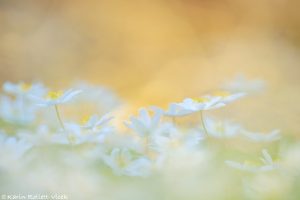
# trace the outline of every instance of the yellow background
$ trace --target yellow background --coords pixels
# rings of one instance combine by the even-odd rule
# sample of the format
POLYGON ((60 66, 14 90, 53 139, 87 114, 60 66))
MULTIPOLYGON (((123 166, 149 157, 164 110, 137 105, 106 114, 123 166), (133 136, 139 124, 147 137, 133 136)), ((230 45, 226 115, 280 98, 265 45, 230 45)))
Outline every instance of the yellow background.
POLYGON ((75 80, 86 80, 93 83, 106 85, 115 91, 136 110, 139 106, 157 105, 165 107, 169 102, 178 101, 185 97, 198 96, 209 90, 218 88, 223 82, 234 78, 236 74, 243 73, 249 78, 261 78, 267 82, 267 91, 259 96, 252 96, 219 112, 223 117, 236 118, 249 126, 259 130, 269 130, 273 128, 281 128, 286 133, 299 134, 300 114, 300 83, 299 55, 300 35, 300 0, 255 0, 251 1, 239 0, 96 0, 92 1, 68 0, 48 0, 10 1, 0 0, 0 81, 27 81, 40 80, 53 87, 67 87, 75 80))

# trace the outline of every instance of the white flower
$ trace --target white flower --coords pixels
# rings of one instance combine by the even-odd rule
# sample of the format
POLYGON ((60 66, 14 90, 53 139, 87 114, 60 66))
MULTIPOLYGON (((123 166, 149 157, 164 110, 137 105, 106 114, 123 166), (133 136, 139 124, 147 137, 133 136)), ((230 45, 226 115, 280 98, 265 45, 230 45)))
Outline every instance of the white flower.
POLYGON ((224 103, 222 104, 226 105, 245 96, 247 94, 244 92, 232 93, 224 91, 223 92, 221 91, 222 92, 217 92, 213 95, 216 96, 222 97, 221 98, 219 102, 220 103, 224 103))
POLYGON ((236 169, 243 171, 252 172, 257 172, 259 168, 256 166, 249 164, 245 162, 246 163, 240 163, 235 161, 227 160, 224 162, 229 166, 236 169))
POLYGON ((161 108, 154 106, 151 107, 156 110, 160 110, 165 116, 175 117, 180 116, 184 116, 188 115, 192 113, 190 110, 186 110, 181 107, 182 106, 177 105, 177 103, 171 103, 166 111, 163 111, 161 108))
POLYGON ((44 107, 50 106, 62 104, 66 103, 73 99, 76 96, 82 92, 81 90, 76 90, 70 89, 64 92, 59 91, 57 92, 50 91, 46 97, 44 98, 42 98, 35 96, 32 97, 37 101, 37 105, 42 106, 46 106, 44 107))
POLYGON ((97 143, 101 142, 101 143, 106 139, 109 134, 113 133, 114 129, 115 128, 108 123, 114 118, 109 115, 111 114, 106 114, 101 117, 97 116, 98 115, 93 115, 89 117, 84 117, 80 126, 82 128, 85 135, 89 135, 90 137, 90 142, 97 142, 97 143))
POLYGON ((155 134, 158 129, 159 124, 162 113, 160 110, 154 110, 154 113, 152 117, 150 116, 148 111, 146 109, 142 108, 139 112, 139 116, 137 117, 132 117, 130 118, 130 122, 124 122, 125 125, 129 128, 133 130, 141 136, 143 137, 151 135, 151 134, 155 134))
POLYGON ((52 140, 53 142, 63 144, 71 144, 76 145, 84 143, 89 141, 90 137, 90 135, 84 133, 79 125, 74 123, 66 123, 65 126, 65 130, 64 132, 60 132, 54 135, 53 134, 52 140))
POLYGON ((4 121, 12 123, 23 124, 29 123, 33 122, 36 118, 36 114, 38 109, 36 105, 32 104, 33 103, 24 102, 22 98, 11 99, 11 98, 5 96, 1 96, 3 97, 0 97, 0 116, 4 121))
POLYGON ((95 115, 88 117, 84 117, 81 122, 80 124, 74 123, 73 122, 64 124, 64 131, 54 135, 52 139, 53 142, 63 144, 71 144, 94 143, 103 143, 103 142, 109 134, 113 132, 114 128, 108 124, 113 117, 111 117, 107 114, 99 118, 97 115, 95 115))
POLYGON ((11 94, 18 96, 21 95, 31 95, 40 96, 44 94, 45 94, 46 90, 43 85, 39 83, 29 84, 22 82, 16 84, 9 82, 5 82, 3 85, 3 90, 8 93, 11 94))
POLYGON ((205 139, 204 135, 195 130, 190 130, 192 131, 189 131, 187 135, 184 139, 184 146, 188 149, 194 149, 199 145, 201 141, 205 139))
POLYGON ((274 130, 271 132, 266 134, 262 133, 256 133, 248 131, 239 124, 228 121, 223 122, 219 121, 215 121, 209 118, 205 120, 205 125, 209 135, 218 138, 232 138, 238 136, 243 136, 250 140, 257 142, 270 142, 278 140, 281 138, 280 131, 278 130, 274 130))
POLYGON ((280 131, 278 130, 274 130, 271 132, 267 134, 259 133, 255 133, 245 130, 244 130, 240 133, 249 139, 256 142, 270 142, 278 140, 281 138, 280 131))
POLYGON ((18 132, 18 136, 23 140, 29 143, 34 146, 40 146, 48 144, 52 143, 51 142, 52 136, 53 136, 50 129, 47 125, 40 125, 35 129, 34 134, 33 134, 31 130, 22 130, 18 132))
POLYGON ((173 134, 168 136, 159 135, 155 135, 151 137, 149 143, 149 147, 150 149, 160 153, 168 152, 168 151, 178 147, 182 145, 182 142, 180 136, 181 135, 173 134))
POLYGON ((1 97, 0 104, 0 115, 5 121, 19 123, 17 124, 32 123, 35 119, 35 115, 37 110, 37 106, 32 102, 32 96, 40 97, 46 93, 46 90, 42 84, 38 83, 30 84, 26 84, 22 82, 17 84, 9 83, 11 82, 5 82, 3 86, 4 91, 15 97, 11 98, 5 96, 1 97))
POLYGON ((196 112, 203 110, 206 110, 218 108, 224 106, 221 102, 220 104, 221 97, 209 96, 203 96, 205 97, 190 99, 192 98, 187 98, 183 100, 184 101, 180 103, 176 103, 174 104, 186 110, 189 110, 191 113, 196 112))
POLYGON ((264 149, 262 150, 262 154, 261 161, 266 165, 274 165, 273 159, 272 158, 266 149, 264 149))
POLYGON ((51 140, 52 140, 53 143, 64 144, 69 144, 76 145, 81 144, 87 141, 87 136, 82 133, 81 128, 79 125, 72 123, 66 123, 64 127, 65 127, 65 131, 64 132, 60 132, 53 135, 51 140))
POLYGON ((32 145, 23 140, 20 140, 14 137, 9 137, 1 133, 0 134, 0 162, 0 171, 4 171, 1 169, 4 169, 10 171, 20 170, 23 167, 27 160, 24 154, 32 148, 32 145))
POLYGON ((205 123, 209 135, 213 137, 220 138, 232 138, 240 134, 241 130, 241 126, 238 124, 228 121, 223 122, 219 121, 215 121, 212 119, 208 118, 205 123))
POLYGON ((110 114, 106 114, 99 118, 99 116, 95 115, 93 115, 89 117, 83 119, 82 122, 83 125, 81 127, 85 129, 89 129, 95 131, 98 129, 103 129, 107 124, 108 123, 114 118, 109 115, 110 114))
MULTIPOLYGON (((94 112, 102 114, 105 113, 110 112, 115 109, 119 107, 122 102, 121 101, 117 95, 112 91, 110 89, 100 85, 94 85, 84 82, 80 81, 74 85, 74 89, 83 90, 82 95, 78 96, 73 102, 75 104, 82 104, 87 105, 88 109, 90 109, 94 112)), ((85 109, 87 109, 86 106, 85 109)))
POLYGON ((202 97, 198 98, 187 98, 182 101, 183 102, 175 103, 171 103, 168 110, 164 112, 164 115, 172 117, 176 117, 189 115, 196 112, 208 110, 215 109, 222 107, 233 101, 245 96, 245 93, 237 93, 231 94, 227 92, 219 92, 212 95, 206 95, 202 97))
POLYGON ((257 79, 255 80, 248 80, 243 74, 239 74, 231 81, 226 83, 221 87, 227 90, 235 92, 240 92, 245 91, 248 93, 255 93, 260 92, 264 90, 266 86, 265 82, 262 80, 257 79))
POLYGON ((0 134, 0 146, 1 146, 0 150, 1 160, 5 157, 11 159, 19 159, 25 152, 29 150, 32 146, 23 140, 18 140, 17 138, 13 137, 8 137, 3 134, 0 134))
POLYGON ((271 171, 277 169, 277 165, 274 163, 272 158, 269 154, 266 149, 263 149, 262 151, 262 155, 264 155, 260 158, 263 163, 263 165, 256 165, 249 163, 242 163, 244 164, 235 161, 231 161, 229 160, 225 161, 226 164, 231 167, 242 171, 253 172, 253 173, 260 172, 271 171))
POLYGON ((151 161, 144 157, 139 157, 134 159, 133 156, 127 148, 121 148, 123 149, 115 148, 114 148, 109 156, 105 156, 103 157, 103 161, 110 167, 111 167, 115 174, 119 175, 138 176, 144 177, 150 175, 151 161))
POLYGON ((149 147, 150 149, 155 151, 158 155, 155 157, 160 157, 159 153, 160 154, 165 154, 173 151, 176 149, 185 149, 194 150, 199 145, 200 141, 204 139, 203 135, 197 131, 195 130, 190 130, 183 134, 181 132, 177 131, 173 132, 168 135, 155 135, 151 137, 149 143, 149 147))

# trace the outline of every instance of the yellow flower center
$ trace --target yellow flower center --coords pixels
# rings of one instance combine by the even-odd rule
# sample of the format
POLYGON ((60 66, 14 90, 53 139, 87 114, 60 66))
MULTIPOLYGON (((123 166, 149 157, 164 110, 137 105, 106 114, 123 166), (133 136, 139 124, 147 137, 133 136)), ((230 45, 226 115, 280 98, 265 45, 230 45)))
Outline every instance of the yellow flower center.
POLYGON ((203 103, 208 101, 208 99, 204 97, 201 97, 197 98, 193 98, 194 101, 198 103, 203 103))
POLYGON ((90 115, 84 115, 80 121, 80 124, 83 125, 87 123, 90 119, 90 115))
POLYGON ((20 87, 23 92, 25 92, 29 91, 32 87, 32 85, 31 84, 21 83, 20 87))
POLYGON ((50 91, 47 96, 47 98, 51 100, 55 100, 61 97, 63 93, 64 92, 59 91, 55 92, 56 91, 50 91))

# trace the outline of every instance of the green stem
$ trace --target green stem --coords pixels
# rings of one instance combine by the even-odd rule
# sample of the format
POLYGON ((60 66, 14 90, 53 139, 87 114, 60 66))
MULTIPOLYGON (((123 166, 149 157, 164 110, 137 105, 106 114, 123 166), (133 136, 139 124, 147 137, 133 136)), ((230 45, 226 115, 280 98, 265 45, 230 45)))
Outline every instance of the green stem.
POLYGON ((208 137, 208 133, 205 122, 203 115, 203 111, 200 111, 200 116, 202 125, 205 132, 208 137))
POLYGON ((58 107, 57 105, 54 105, 57 117, 60 124, 63 129, 65 130, 65 128, 62 120, 59 112, 58 107))

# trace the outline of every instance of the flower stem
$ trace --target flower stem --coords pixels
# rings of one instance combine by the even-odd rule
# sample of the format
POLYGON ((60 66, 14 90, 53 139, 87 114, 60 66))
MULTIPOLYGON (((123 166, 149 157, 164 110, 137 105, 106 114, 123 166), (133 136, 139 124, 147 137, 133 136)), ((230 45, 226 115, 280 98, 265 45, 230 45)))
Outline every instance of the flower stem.
POLYGON ((58 111, 58 106, 56 105, 54 105, 57 117, 60 124, 63 129, 65 130, 65 128, 62 120, 60 116, 59 109, 58 111))
POLYGON ((206 126, 203 114, 203 111, 200 111, 200 115, 201 121, 204 131, 208 137, 208 132, 206 126))

